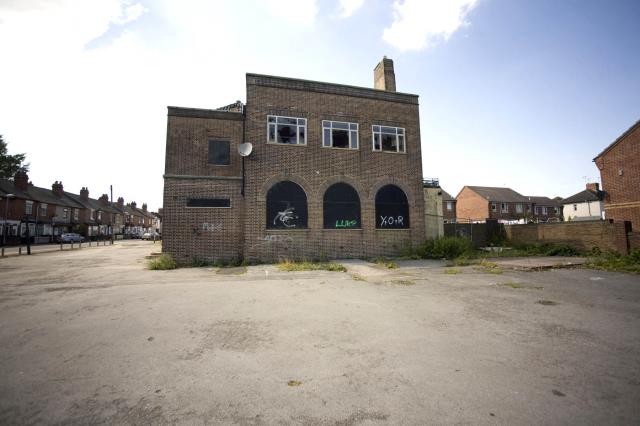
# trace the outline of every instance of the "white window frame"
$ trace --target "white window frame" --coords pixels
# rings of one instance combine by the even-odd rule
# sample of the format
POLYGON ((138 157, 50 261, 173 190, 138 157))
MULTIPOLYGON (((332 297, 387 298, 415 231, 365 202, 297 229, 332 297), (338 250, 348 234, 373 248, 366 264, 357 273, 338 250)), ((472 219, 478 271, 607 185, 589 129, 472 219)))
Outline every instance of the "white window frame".
POLYGON ((491 204, 491 208, 492 212, 497 212, 497 203, 493 202, 491 204))
POLYGON ((102 220, 102 211, 99 210, 97 213, 98 213, 97 216, 97 220, 102 220))
POLYGON ((73 217, 75 221, 79 220, 79 208, 78 210, 77 208, 73 210, 73 217))
POLYGON ((546 206, 542 206, 541 209, 542 215, 547 215, 547 208, 546 206))
POLYGON ((267 143, 269 144, 290 146, 292 145, 299 146, 303 146, 307 145, 307 119, 300 117, 292 117, 273 115, 267 115, 267 143), (289 126, 295 126, 296 130, 296 144, 286 143, 282 143, 277 141, 277 132, 278 124, 285 124, 289 126), (278 123, 278 119, 296 120, 296 124, 286 123, 278 123), (273 125, 274 129, 274 140, 270 140, 270 129, 273 125), (301 127, 303 130, 304 136, 304 140, 301 144, 300 139, 300 131, 301 127), (273 121, 269 120, 273 119, 273 121))
POLYGON ((451 201, 446 201, 446 210, 451 211, 453 210, 453 202, 451 201))
POLYGON ((33 201, 29 200, 26 200, 25 207, 25 214, 28 215, 32 215, 33 213, 33 201))
POLYGON ((524 211, 524 207, 522 203, 517 203, 516 206, 516 210, 515 208, 516 213, 523 213, 524 211))
POLYGON ((359 123, 337 121, 335 120, 322 120, 322 148, 331 148, 347 150, 359 150, 359 123), (347 131, 349 139, 348 146, 347 148, 337 147, 333 146, 333 131, 332 133, 334 123, 341 124, 345 124, 347 127, 347 129, 336 128, 338 130, 347 131), (329 141, 326 140, 325 135, 325 130, 329 130, 329 141), (355 136, 355 147, 353 147, 353 140, 355 136))
POLYGON ((94 217, 95 219, 95 214, 94 216, 95 211, 94 209, 90 209, 90 220, 95 220, 94 217))
POLYGON ((508 203, 504 202, 502 202, 500 207, 501 213, 508 213, 508 203))
POLYGON ((63 219, 67 219, 68 218, 68 214, 69 214, 68 208, 63 208, 63 219))
POLYGON ((376 152, 406 153, 406 129, 401 127, 397 127, 380 125, 374 124, 372 127, 372 150, 376 152), (390 151, 382 149, 382 136, 383 134, 396 136, 396 151, 390 151), (376 149, 376 135, 379 139, 379 147, 380 148, 376 149), (384 129, 394 129, 394 133, 389 130, 382 130, 384 129))
POLYGON ((48 204, 44 203, 41 203, 40 206, 40 216, 46 216, 47 214, 48 204))

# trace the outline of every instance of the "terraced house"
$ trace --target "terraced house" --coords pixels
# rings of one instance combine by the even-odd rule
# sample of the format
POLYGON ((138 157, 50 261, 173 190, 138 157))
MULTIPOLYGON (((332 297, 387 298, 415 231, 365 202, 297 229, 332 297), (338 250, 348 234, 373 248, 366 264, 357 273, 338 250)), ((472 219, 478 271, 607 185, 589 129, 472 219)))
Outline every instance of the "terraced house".
POLYGON ((216 259, 339 258, 398 254, 406 247, 425 239, 418 96, 396 92, 395 75, 392 60, 385 58, 374 69, 374 89, 257 74, 246 74, 247 105, 238 102, 217 110, 169 107, 164 181, 163 250, 171 254, 181 263, 216 259))

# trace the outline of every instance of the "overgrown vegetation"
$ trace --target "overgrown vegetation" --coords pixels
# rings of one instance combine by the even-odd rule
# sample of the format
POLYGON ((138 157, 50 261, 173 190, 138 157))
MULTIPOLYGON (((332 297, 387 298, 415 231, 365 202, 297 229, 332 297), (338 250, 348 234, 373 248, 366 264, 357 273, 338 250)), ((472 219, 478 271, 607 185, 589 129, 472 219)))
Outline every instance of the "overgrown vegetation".
POLYGON ((305 261, 297 262, 290 260, 286 259, 277 264, 277 268, 282 271, 292 272, 293 271, 304 271, 323 270, 337 272, 346 272, 346 268, 342 265, 334 262, 315 262, 305 261))
POLYGON ((461 272, 461 270, 457 268, 446 268, 444 272, 445 274, 452 275, 460 274, 461 272))
POLYGON ((500 252, 496 252, 484 253, 484 256, 499 257, 513 257, 536 256, 577 256, 583 254, 583 253, 571 246, 566 244, 543 242, 545 243, 529 244, 518 244, 518 243, 511 245, 512 250, 504 250, 500 252))
POLYGON ((177 268, 177 264, 173 257, 168 254, 163 254, 150 260, 148 264, 148 269, 153 270, 171 270, 177 268))
POLYGON ((414 258, 433 259, 455 259, 464 256, 469 257, 473 257, 475 251, 470 240, 462 237, 445 237, 441 238, 427 240, 422 244, 410 252, 409 256, 414 258))
POLYGON ((256 263, 249 262, 249 261, 236 258, 230 260, 226 260, 218 259, 211 261, 198 258, 192 258, 190 266, 193 267, 212 267, 219 268, 232 267, 249 266, 256 263))
POLYGON ((640 248, 632 251, 629 255, 623 255, 611 252, 607 253, 601 253, 600 255, 590 258, 586 265, 588 268, 608 271, 627 272, 640 274, 640 248))
POLYGON ((485 261, 481 261, 483 262, 478 263, 476 267, 476 269, 480 270, 481 272, 493 274, 502 274, 503 272, 502 268, 498 265, 496 263, 485 261))
POLYGON ((384 257, 380 257, 375 259, 372 262, 379 266, 384 267, 388 269, 397 269, 398 267, 397 263, 393 261, 388 260, 384 257))

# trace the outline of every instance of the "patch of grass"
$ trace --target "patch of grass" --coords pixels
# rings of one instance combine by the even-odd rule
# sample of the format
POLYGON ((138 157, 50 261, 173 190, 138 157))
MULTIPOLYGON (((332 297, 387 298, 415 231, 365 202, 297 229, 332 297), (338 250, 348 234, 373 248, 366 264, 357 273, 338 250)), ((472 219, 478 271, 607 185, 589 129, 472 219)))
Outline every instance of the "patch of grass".
POLYGON ((351 275, 351 276, 354 281, 361 281, 366 282, 367 280, 363 277, 359 275, 355 274, 351 275))
POLYGON ((424 259, 455 259, 467 255, 472 256, 474 252, 473 246, 470 240, 466 238, 456 237, 444 237, 440 238, 427 240, 408 254, 410 256, 417 256, 424 259))
POLYGON ((478 268, 481 272, 493 274, 502 274, 503 272, 502 268, 500 266, 493 262, 481 261, 476 267, 477 270, 478 268))
POLYGON ((156 258, 149 261, 148 265, 148 269, 153 270, 171 270, 177 268, 177 264, 175 260, 168 254, 162 254, 156 258))
POLYGON ((290 260, 286 259, 277 264, 277 268, 282 271, 292 272, 293 271, 301 271, 324 270, 336 272, 346 272, 346 268, 342 265, 337 263, 331 262, 313 262, 305 261, 297 262, 290 260))
POLYGON ((499 286, 509 287, 515 289, 526 288, 522 284, 514 282, 508 281, 506 282, 495 284, 499 286))
POLYGON ((621 255, 613 252, 603 253, 595 257, 590 258, 586 265, 587 268, 617 272, 624 272, 640 274, 640 248, 632 251, 629 255, 621 255))
POLYGON ((393 280, 392 283, 397 285, 408 286, 415 285, 415 282, 411 280, 393 280))
POLYGON ((376 265, 390 269, 397 269, 398 267, 397 263, 393 261, 390 261, 384 258, 385 257, 381 257, 373 260, 373 261, 376 265))
POLYGON ((444 272, 445 274, 452 275, 460 274, 462 272, 460 269, 456 268, 446 268, 444 272))
POLYGON ((543 243, 526 244, 520 243, 509 244, 512 248, 511 250, 507 250, 487 252, 480 253, 480 257, 516 257, 539 256, 579 256, 583 254, 582 252, 567 244, 557 243, 545 242, 543 243))
POLYGON ((287 383, 288 386, 292 387, 296 387, 302 385, 302 382, 297 380, 289 380, 287 383))

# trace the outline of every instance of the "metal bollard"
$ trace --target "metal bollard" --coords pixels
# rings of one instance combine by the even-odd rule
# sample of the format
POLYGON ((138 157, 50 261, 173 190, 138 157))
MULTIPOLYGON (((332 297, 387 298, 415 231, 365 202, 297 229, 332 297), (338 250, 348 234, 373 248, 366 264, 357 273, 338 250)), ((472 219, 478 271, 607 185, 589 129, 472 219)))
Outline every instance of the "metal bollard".
POLYGON ((73 251, 73 241, 71 241, 71 248, 73 251))
POLYGON ((19 247, 18 252, 19 255, 21 255, 22 251, 22 247, 19 247))
POLYGON ((5 257, 5 249, 6 248, 2 247, 1 252, 1 257, 5 257))
POLYGON ((64 243, 60 242, 60 249, 62 252, 63 248, 63 244, 64 243))
POLYGON ((79 247, 81 250, 82 246, 82 241, 79 241, 79 247))

